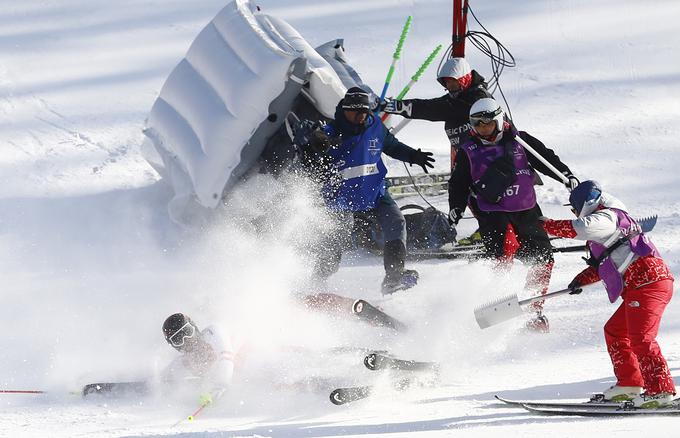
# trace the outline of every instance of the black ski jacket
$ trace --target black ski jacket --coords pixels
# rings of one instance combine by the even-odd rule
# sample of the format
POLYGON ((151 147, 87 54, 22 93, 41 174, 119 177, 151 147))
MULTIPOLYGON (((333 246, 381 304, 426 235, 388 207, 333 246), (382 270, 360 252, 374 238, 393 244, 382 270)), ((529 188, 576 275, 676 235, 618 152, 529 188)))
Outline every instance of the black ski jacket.
MULTIPOLYGON (((449 205, 450 209, 458 208, 460 212, 464 212, 468 203, 468 199, 472 191, 472 179, 469 159, 467 153, 459 153, 456 156, 454 165, 449 183, 449 205)), ((573 174, 568 166, 562 162, 552 149, 548 148, 539 140, 523 131, 519 131, 519 136, 540 155, 562 173, 573 174)), ((526 152, 529 164, 532 168, 562 183, 563 181, 557 176, 543 163, 526 150, 526 152)), ((498 144, 502 145, 514 139, 513 130, 511 127, 505 131, 501 140, 498 144)), ((481 141, 476 137, 471 137, 479 146, 484 147, 481 141)))

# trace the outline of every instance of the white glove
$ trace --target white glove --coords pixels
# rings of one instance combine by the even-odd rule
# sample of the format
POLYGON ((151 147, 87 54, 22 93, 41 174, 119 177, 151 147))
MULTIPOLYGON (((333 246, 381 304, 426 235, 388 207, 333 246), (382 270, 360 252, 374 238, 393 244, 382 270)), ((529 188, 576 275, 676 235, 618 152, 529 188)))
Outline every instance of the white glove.
POLYGON ((565 187, 570 191, 574 190, 580 183, 579 179, 569 172, 566 171, 562 173, 567 179, 568 181, 564 183, 565 187))
POLYGON ((383 111, 386 113, 400 115, 406 117, 410 117, 412 110, 412 103, 398 100, 391 99, 387 98, 385 102, 383 111))

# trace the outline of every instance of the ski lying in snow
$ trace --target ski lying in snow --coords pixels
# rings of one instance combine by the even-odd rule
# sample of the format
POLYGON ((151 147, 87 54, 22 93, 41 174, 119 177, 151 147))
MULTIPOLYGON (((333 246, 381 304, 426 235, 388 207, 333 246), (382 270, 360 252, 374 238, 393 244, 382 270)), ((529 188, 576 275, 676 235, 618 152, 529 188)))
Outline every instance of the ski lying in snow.
MULTIPOLYGON (((485 252, 483 244, 472 244, 474 245, 454 246, 453 248, 443 249, 421 250, 412 250, 407 253, 407 258, 411 260, 446 259, 460 259, 475 260, 484 257, 485 252)), ((552 247, 553 253, 561 253, 582 252, 586 251, 586 245, 572 245, 568 246, 552 247)))
POLYGON ((360 318, 374 326, 385 327, 392 329, 399 332, 404 332, 408 329, 405 324, 390 316, 381 310, 362 299, 357 299, 352 306, 352 312, 360 318))
POLYGON ((572 406, 577 407, 581 407, 586 406, 590 408, 598 408, 605 407, 603 408, 620 407, 621 403, 605 401, 602 394, 595 394, 590 400, 584 401, 567 401, 545 400, 517 400, 507 399, 496 395, 493 397, 502 402, 511 405, 520 407, 529 406, 554 407, 568 407, 572 406))
POLYGON ((330 395, 330 400, 333 404, 337 405, 341 405, 349 403, 369 397, 371 394, 374 386, 356 386, 354 387, 338 388, 332 391, 330 395))
POLYGON ((109 397, 120 397, 128 395, 145 395, 150 392, 150 388, 148 382, 142 381, 133 381, 131 382, 114 382, 94 383, 86 384, 82 390, 82 396, 87 397, 93 395, 101 395, 109 397))
MULTIPOLYGON (((358 386, 339 388, 332 391, 329 398, 332 403, 336 405, 342 405, 364 399, 369 397, 375 393, 376 386, 372 385, 367 385, 365 386, 358 386)), ((413 385, 415 381, 409 378, 400 378, 402 379, 397 379, 392 382, 392 389, 396 391, 402 391, 407 389, 413 385)))
POLYGON ((316 294, 302 296, 301 299, 307 308, 320 311, 334 315, 353 315, 359 319, 374 326, 389 328, 393 330, 402 332, 407 330, 407 326, 403 323, 362 299, 356 299, 342 296, 330 293, 320 293, 316 294))
POLYGON ((421 174, 408 176, 390 177, 386 177, 387 189, 394 198, 416 195, 420 191, 423 195, 430 196, 435 196, 447 193, 448 189, 448 181, 450 178, 450 173, 430 173, 428 174, 421 174))
POLYGON ((439 367, 437 363, 433 362, 421 362, 410 360, 399 359, 379 352, 372 352, 364 357, 364 364, 368 369, 373 371, 384 370, 418 371, 433 372, 438 372, 439 367))
POLYGON ((416 250, 409 250, 406 257, 410 260, 446 259, 467 259, 472 260, 480 258, 484 255, 484 246, 481 244, 473 244, 471 245, 457 245, 453 247, 427 250, 428 249, 416 250))
MULTIPOLYGON (((391 386, 394 391, 402 391, 415 386, 424 387, 431 387, 438 381, 439 375, 439 365, 433 362, 420 362, 409 360, 397 359, 381 352, 373 352, 364 357, 364 364, 369 370, 378 371, 393 371, 397 372, 396 376, 392 376, 391 386)), ((330 401, 337 406, 364 399, 372 395, 376 387, 372 385, 359 386, 340 388, 333 390, 330 395, 330 401)))
MULTIPOLYGON (((485 252, 483 244, 476 244, 468 245, 455 245, 452 247, 427 250, 412 250, 408 252, 407 257, 412 260, 443 259, 462 259, 475 260, 483 257, 485 252)), ((635 219, 644 233, 652 231, 656 224, 658 219, 656 215, 635 219)), ((553 253, 561 253, 584 252, 588 250, 584 244, 576 244, 578 245, 552 246, 553 253)), ((554 238, 550 240, 556 240, 562 238, 554 238)))
POLYGON ((596 404, 583 404, 576 406, 547 406, 523 404, 522 407, 530 412, 549 415, 595 416, 645 415, 680 415, 680 402, 676 402, 668 407, 652 408, 637 408, 633 406, 631 402, 624 402, 613 406, 599 406, 596 404))

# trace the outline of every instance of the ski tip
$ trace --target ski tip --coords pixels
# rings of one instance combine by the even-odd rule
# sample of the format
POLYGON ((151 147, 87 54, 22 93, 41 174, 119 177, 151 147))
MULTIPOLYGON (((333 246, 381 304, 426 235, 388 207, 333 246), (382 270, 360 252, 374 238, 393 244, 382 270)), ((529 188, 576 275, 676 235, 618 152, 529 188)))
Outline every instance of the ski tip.
POLYGON ((363 312, 364 308, 365 307, 369 305, 365 300, 361 299, 358 299, 353 303, 352 308, 353 313, 357 314, 361 314, 363 312))
POLYGON ((342 405, 346 403, 347 402, 342 396, 342 391, 339 389, 333 390, 330 394, 329 398, 331 403, 335 405, 342 405))
POLYGON ((380 369, 381 365, 382 365, 381 356, 377 353, 376 352, 372 352, 365 356, 364 361, 364 365, 370 370, 375 371, 379 369, 380 369))
POLYGON ((519 404, 519 401, 518 400, 514 400, 503 397, 497 394, 495 394, 494 397, 496 400, 502 403, 511 405, 515 405, 519 404))

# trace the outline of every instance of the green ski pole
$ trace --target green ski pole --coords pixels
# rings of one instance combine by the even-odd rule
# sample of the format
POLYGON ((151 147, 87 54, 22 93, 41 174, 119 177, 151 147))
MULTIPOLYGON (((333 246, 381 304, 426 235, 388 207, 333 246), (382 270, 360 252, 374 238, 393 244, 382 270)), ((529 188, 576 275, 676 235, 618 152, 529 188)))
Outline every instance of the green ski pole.
POLYGON ((396 64, 400 57, 402 48, 410 27, 412 21, 412 17, 408 16, 404 25, 395 51, 393 55, 392 62, 387 75, 383 89, 380 96, 381 103, 384 99, 391 81, 395 68, 396 64))
MULTIPOLYGON (((396 100, 401 100, 410 90, 413 85, 417 82, 424 72, 429 66, 442 48, 441 44, 435 48, 422 64, 415 74, 411 78, 410 82, 403 88, 396 98, 396 100)), ((390 114, 385 113, 382 117, 382 122, 386 121, 390 114)))

